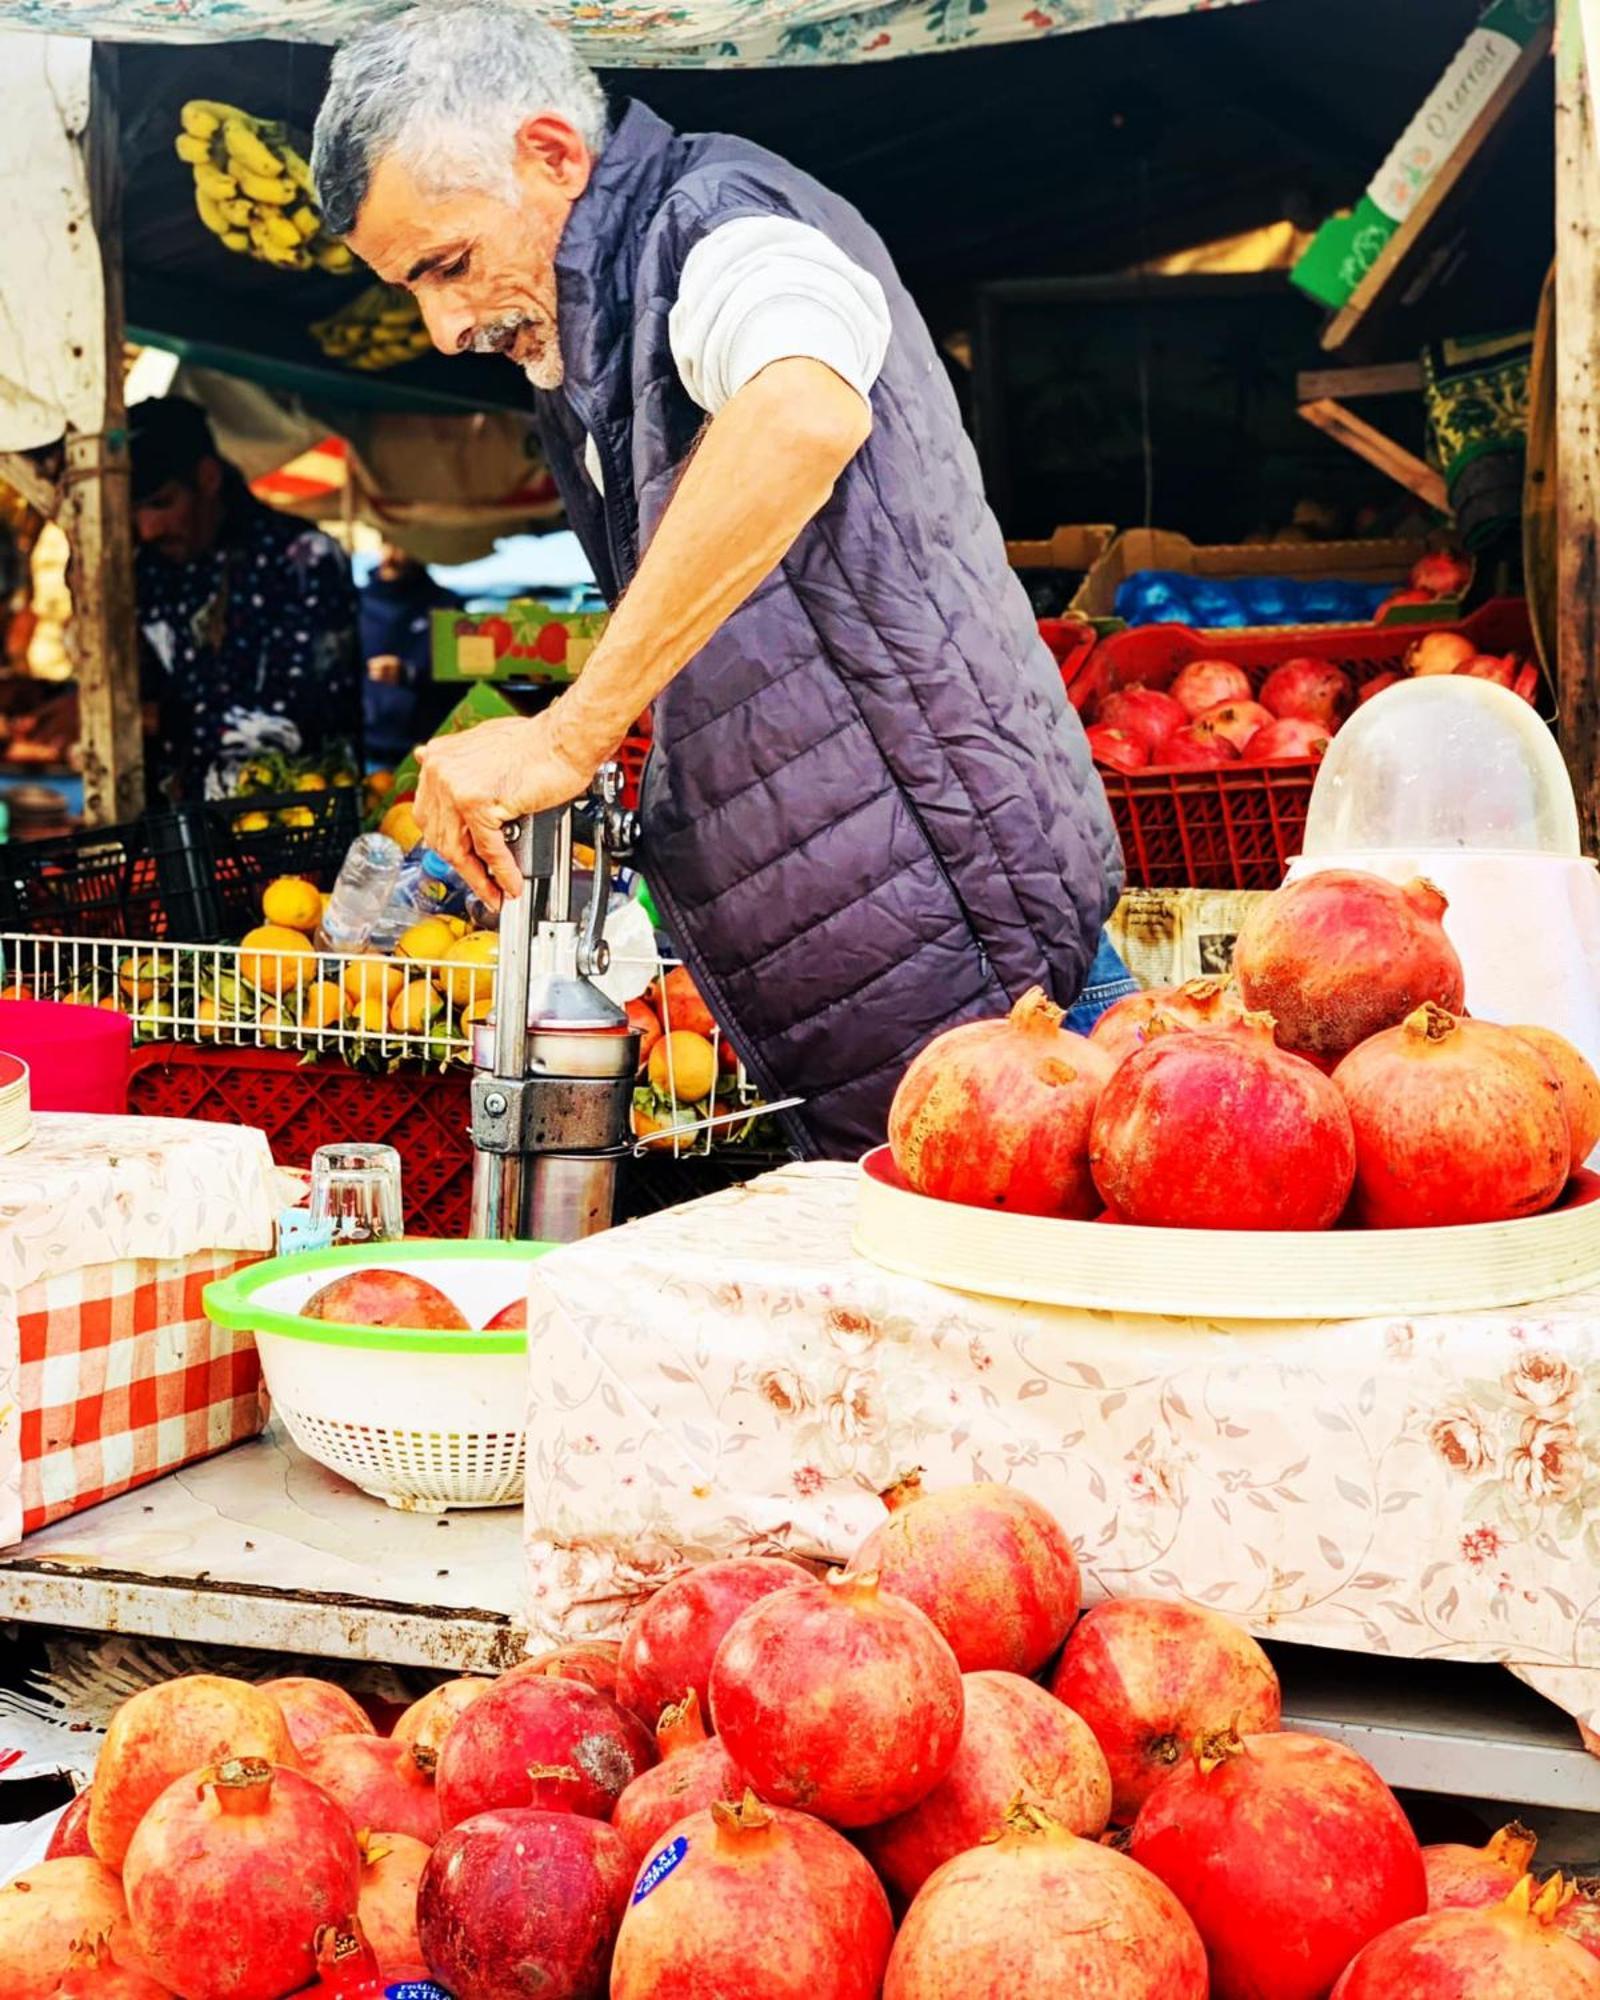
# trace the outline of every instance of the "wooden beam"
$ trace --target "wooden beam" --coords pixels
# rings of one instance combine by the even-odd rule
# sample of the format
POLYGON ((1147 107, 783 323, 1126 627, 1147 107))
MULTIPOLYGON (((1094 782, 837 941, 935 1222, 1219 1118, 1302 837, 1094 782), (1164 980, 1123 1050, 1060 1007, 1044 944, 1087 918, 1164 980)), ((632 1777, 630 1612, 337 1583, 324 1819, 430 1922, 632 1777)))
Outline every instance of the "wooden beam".
POLYGON ((84 333, 104 346, 104 396, 99 428, 93 432, 68 429, 59 520, 70 544, 69 584, 74 605, 69 634, 79 692, 85 823, 99 826, 137 816, 144 801, 136 616, 132 563, 131 490, 123 387, 124 331, 121 254, 121 198, 116 53, 104 45, 95 47, 86 146, 93 219, 102 259, 104 308, 101 325, 84 333))
MULTIPOLYGON (((1551 28, 1546 26, 1535 33, 1469 130, 1380 253, 1344 307, 1333 316, 1322 335, 1322 347, 1332 353, 1342 348, 1381 301, 1399 272, 1410 260, 1465 174, 1472 168, 1527 82, 1543 63, 1551 48, 1551 28)), ((1576 6, 1570 40, 1578 40, 1576 6)), ((1563 14, 1568 0, 1562 0, 1563 14)))
POLYGON ((1600 291, 1595 280, 1600 249, 1600 155, 1588 103, 1593 86, 1583 59, 1579 0, 1561 0, 1558 18, 1556 97, 1556 344, 1557 677, 1560 739, 1577 800, 1584 853, 1600 853, 1600 291))
POLYGON ((1447 515, 1451 512, 1446 484, 1440 472, 1334 399, 1320 399, 1299 405, 1299 415, 1437 510, 1447 515))
POLYGON ((1302 404, 1327 399, 1344 400, 1403 393, 1421 393, 1426 383, 1420 361, 1401 362, 1301 372, 1297 378, 1297 398, 1302 404))
POLYGON ((33 510, 48 519, 54 519, 60 500, 59 488, 27 456, 19 452, 0 452, 0 480, 11 486, 33 510))

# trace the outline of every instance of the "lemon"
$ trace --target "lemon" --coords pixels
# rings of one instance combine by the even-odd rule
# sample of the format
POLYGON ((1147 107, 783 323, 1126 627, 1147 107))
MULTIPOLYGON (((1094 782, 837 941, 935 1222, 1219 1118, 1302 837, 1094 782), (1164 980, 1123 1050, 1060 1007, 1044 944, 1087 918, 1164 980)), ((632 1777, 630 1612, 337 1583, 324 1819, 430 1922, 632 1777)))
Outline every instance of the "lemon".
POLYGON ((261 832, 267 830, 272 823, 270 814, 259 811, 253 811, 239 816, 234 823, 234 830, 236 834, 261 832))
POLYGON ((457 941, 446 918, 430 917, 419 921, 404 932, 395 946, 395 956, 418 961, 442 961, 457 941))
POLYGON ((407 855, 422 842, 423 836, 411 802, 407 799, 389 807, 382 817, 379 830, 395 841, 407 855))
POLYGON ((446 997, 452 1009, 487 1007, 492 1002, 494 987, 493 967, 497 964, 499 937, 494 931, 468 933, 451 945, 444 956, 447 966, 485 969, 449 972, 443 980, 446 997))
POLYGON ((303 996, 300 1014, 301 1025, 312 1028, 334 1027, 341 1024, 349 1005, 348 996, 342 986, 326 980, 319 980, 310 985, 303 996))
POLYGON ((659 1096, 672 1098, 681 1106, 710 1096, 716 1082, 717 1059, 711 1043, 700 1035, 687 1031, 677 1031, 662 1038, 651 1052, 648 1067, 649 1082, 659 1096))
POLYGON ((256 1023, 263 1039, 268 1046, 281 1049, 291 1046, 291 1036, 285 1031, 287 1024, 285 1015, 276 1005, 268 1004, 261 1008, 256 1023))
POLYGON ((171 983, 171 971, 158 957, 151 957, 127 960, 119 968, 119 982, 124 993, 137 1000, 147 1000, 171 983))
POLYGON ((313 978, 316 970, 316 954, 302 933, 280 926, 266 924, 251 930, 241 942, 239 961, 240 977, 259 991, 276 995, 297 989, 313 978))
POLYGON ((355 1005, 351 1019, 351 1026, 363 1034, 376 1036, 386 1034, 389 1024, 388 1004, 380 995, 374 994, 355 1005))
POLYGON ((303 774, 294 781, 293 789, 299 793, 316 793, 328 790, 328 781, 322 774, 315 772, 308 772, 303 774))
POLYGON ((284 809, 277 814, 278 824, 292 828, 307 828, 315 825, 315 815, 309 807, 295 807, 284 809))
POLYGON ((322 897, 312 883, 300 877, 282 876, 271 882, 263 893, 262 910, 268 924, 306 933, 313 931, 319 922, 322 910, 322 897))
POLYGON ((423 1033, 443 1010, 444 1003, 438 988, 426 979, 412 979, 393 1003, 390 1010, 390 1025, 395 1031, 405 1033, 423 1033))
POLYGON ((353 1006, 359 1008, 369 1000, 375 1000, 381 1005, 385 1020, 389 1003, 396 997, 404 983, 405 975, 403 969, 388 959, 374 955, 355 958, 346 963, 342 976, 342 985, 353 1006))
POLYGON ((458 915, 454 915, 444 918, 453 936, 457 941, 463 939, 472 931, 473 927, 467 919, 458 915))
POLYGON ((341 769, 333 774, 332 785, 334 789, 352 789, 356 783, 355 774, 347 769, 341 769))

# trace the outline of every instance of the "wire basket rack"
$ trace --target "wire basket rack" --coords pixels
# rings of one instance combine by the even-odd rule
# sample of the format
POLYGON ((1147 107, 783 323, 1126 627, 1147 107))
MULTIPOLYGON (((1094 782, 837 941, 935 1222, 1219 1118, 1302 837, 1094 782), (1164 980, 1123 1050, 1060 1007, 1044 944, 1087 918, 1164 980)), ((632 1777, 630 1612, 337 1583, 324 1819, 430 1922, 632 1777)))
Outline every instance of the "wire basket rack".
MULTIPOLYGON (((136 1043, 296 1052, 306 1063, 332 1058, 367 1071, 471 1068, 473 1028, 493 1007, 493 965, 316 951, 253 950, 230 944, 200 944, 0 933, 5 981, 0 998, 48 1000, 104 1007, 130 1016, 136 1043)), ((617 952, 610 969, 655 992, 652 1005, 664 1032, 664 1093, 640 1091, 636 1109, 637 1150, 686 1155, 771 1139, 774 1107, 765 1103, 718 1026, 710 1033, 715 1079, 712 1092, 693 1100, 681 1095, 674 1056, 671 988, 665 977, 680 961, 659 955, 617 952)))

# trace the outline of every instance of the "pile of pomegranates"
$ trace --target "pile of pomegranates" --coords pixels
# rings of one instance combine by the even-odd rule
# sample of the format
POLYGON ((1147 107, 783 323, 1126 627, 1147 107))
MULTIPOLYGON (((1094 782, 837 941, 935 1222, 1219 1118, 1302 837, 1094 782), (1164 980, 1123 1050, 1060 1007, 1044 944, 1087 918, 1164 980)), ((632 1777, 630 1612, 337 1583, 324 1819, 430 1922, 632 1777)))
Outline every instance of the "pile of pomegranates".
POLYGON ((1546 1027, 1494 1024, 1467 1017, 1464 970, 1445 929, 1446 899, 1425 880, 1397 884, 1360 870, 1328 869, 1301 878, 1258 903, 1237 938, 1231 975, 1129 996, 1108 1009, 1085 1038, 1061 1030, 1057 1010, 1035 989, 1005 1019, 967 1024, 938 1037, 916 1056, 890 1108, 889 1147, 904 1182, 929 1197, 1027 1215, 1169 1228, 1266 1231, 1447 1226, 1508 1221, 1550 1208, 1600 1143, 1600 1078, 1577 1048, 1546 1027))
POLYGON ((1420 1847, 1399 1803, 1370 1764, 1343 1745, 1283 1729, 1277 1675, 1255 1639, 1220 1615, 1179 1601, 1105 1600, 1080 1616, 1078 1562, 1066 1527, 1022 1490, 989 1482, 929 1493, 910 1475, 884 1496, 885 1518, 845 1568, 819 1578, 797 1563, 755 1557, 684 1570, 642 1606, 617 1647, 585 1640, 489 1679, 448 1680, 413 1704, 386 1737, 341 1689, 303 1678, 257 1686, 190 1675, 135 1695, 115 1717, 88 1793, 63 1822, 49 1858, 0 1890, 0 1989, 7 2000, 286 2000, 293 1994, 442 1996, 448 2000, 992 2000, 1021 1993, 1121 2000, 1276 2000, 1600 1996, 1600 1936, 1592 1897, 1530 1878, 1534 1839, 1513 1825, 1482 1847, 1420 1847))
MULTIPOLYGON (((1355 708, 1405 679, 1452 673, 1488 680, 1534 704, 1541 689, 1537 666, 1514 653, 1486 654, 1461 631, 1433 628, 1406 648, 1401 666, 1359 679, 1334 662, 1295 656, 1261 674, 1225 657, 1204 657, 1185 664, 1165 688, 1136 683, 1110 688, 1091 700, 1085 714, 1092 755, 1100 768, 1125 774, 1245 764, 1315 763, 1355 708)), ((1458 558, 1440 553, 1418 562, 1410 585, 1386 604, 1422 604, 1457 595, 1470 571, 1458 558)))

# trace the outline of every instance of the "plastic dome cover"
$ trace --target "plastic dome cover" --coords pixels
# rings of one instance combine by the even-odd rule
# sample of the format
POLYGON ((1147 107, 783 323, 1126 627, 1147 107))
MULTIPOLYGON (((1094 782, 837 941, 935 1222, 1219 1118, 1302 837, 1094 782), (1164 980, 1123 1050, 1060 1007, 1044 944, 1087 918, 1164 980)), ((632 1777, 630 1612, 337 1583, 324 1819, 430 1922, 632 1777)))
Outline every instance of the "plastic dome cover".
POLYGON ((1361 706, 1334 736, 1316 776, 1302 849, 1307 857, 1390 850, 1513 852, 1579 857, 1581 849, 1573 790, 1552 733, 1530 705, 1494 683, 1465 676, 1438 675, 1399 683, 1361 706))

